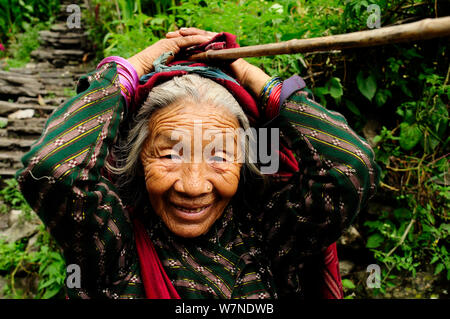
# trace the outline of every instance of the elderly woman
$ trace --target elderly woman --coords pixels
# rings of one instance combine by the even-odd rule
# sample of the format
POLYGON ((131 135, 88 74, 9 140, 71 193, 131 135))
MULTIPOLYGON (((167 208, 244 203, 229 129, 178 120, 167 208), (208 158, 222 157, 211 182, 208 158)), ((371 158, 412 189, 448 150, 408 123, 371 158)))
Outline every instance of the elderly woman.
MULTIPOLYGON (((239 58, 226 67, 227 73, 207 65, 186 62, 165 64, 167 58, 198 49, 236 46, 233 36, 190 28, 170 33, 167 37, 127 60, 112 56, 101 62, 96 70, 79 80, 78 95, 59 107, 50 117, 42 135, 23 159, 24 167, 17 175, 23 194, 62 247, 67 264, 77 264, 81 270, 81 286, 66 289, 70 297, 147 298, 244 298, 319 297, 324 278, 334 275, 323 271, 324 253, 336 240, 375 191, 379 172, 370 146, 351 130, 342 116, 317 104, 298 76, 282 82, 239 58), (279 164, 278 171, 262 174, 263 163, 252 160, 251 138, 241 138, 252 127, 263 127, 280 134, 268 141, 259 133, 257 154, 268 145, 278 145, 279 164)), ((342 297, 338 287, 330 287, 332 297, 342 297)))

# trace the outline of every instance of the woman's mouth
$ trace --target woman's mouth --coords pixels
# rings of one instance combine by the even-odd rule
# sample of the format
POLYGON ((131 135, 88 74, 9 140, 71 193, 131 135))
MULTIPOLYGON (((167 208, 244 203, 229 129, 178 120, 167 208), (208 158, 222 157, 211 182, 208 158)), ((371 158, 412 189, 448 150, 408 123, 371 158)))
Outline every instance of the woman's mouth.
POLYGON ((212 206, 212 204, 195 207, 189 207, 178 205, 171 203, 171 205, 174 209, 175 213, 179 218, 191 221, 194 221, 199 219, 203 219, 203 218, 209 211, 212 206))
POLYGON ((178 210, 183 211, 183 212, 192 214, 199 213, 203 210, 209 207, 211 205, 208 205, 200 207, 195 208, 191 208, 180 206, 173 204, 174 207, 178 210))

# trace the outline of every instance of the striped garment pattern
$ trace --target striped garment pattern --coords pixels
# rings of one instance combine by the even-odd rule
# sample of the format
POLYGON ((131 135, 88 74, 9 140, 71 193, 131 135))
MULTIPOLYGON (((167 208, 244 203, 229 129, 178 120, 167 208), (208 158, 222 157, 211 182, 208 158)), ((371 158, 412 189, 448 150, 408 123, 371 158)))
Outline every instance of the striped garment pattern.
POLYGON ((139 218, 146 227, 168 276, 181 298, 248 298, 319 297, 312 292, 324 281, 337 297, 337 288, 328 282, 323 271, 323 253, 328 246, 335 242, 376 190, 380 172, 370 146, 350 128, 342 115, 325 109, 314 101, 310 92, 306 89, 297 91, 284 102, 280 114, 270 125, 280 129, 280 138, 293 152, 299 164, 299 170, 289 180, 272 178, 267 189, 252 206, 245 205, 237 199, 232 201, 207 234, 191 239, 183 239, 172 234, 152 210, 148 200, 138 204, 133 209, 133 215, 122 200, 117 188, 104 174, 105 160, 124 120, 125 102, 121 94, 115 63, 109 63, 81 78, 77 88, 78 95, 61 105, 49 118, 42 134, 22 160, 25 167, 18 171, 16 176, 24 196, 43 221, 62 249, 67 264, 77 264, 81 267, 82 287, 66 290, 70 298, 145 298, 134 239, 131 218, 139 218))

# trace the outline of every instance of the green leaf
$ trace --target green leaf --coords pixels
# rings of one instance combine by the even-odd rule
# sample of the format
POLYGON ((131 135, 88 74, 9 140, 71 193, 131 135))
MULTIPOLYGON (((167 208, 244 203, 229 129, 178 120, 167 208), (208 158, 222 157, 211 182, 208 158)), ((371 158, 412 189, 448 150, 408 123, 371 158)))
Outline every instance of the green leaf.
POLYGON ((386 282, 386 285, 389 287, 396 287, 397 285, 395 283, 391 282, 387 281, 389 282, 386 282))
POLYGON ((343 287, 348 289, 352 289, 356 288, 356 287, 352 281, 348 279, 343 279, 342 281, 342 285, 343 287))
POLYGON ((409 124, 403 121, 400 125, 400 147, 407 151, 410 150, 416 146, 420 141, 423 137, 423 134, 416 123, 412 125, 409 124))
POLYGON ((360 71, 357 76, 357 86, 361 93, 371 102, 373 98, 377 89, 377 86, 375 78, 373 75, 370 75, 366 78, 365 79, 362 71, 360 71))
POLYGON ((444 264, 443 263, 439 263, 439 265, 438 263, 435 269, 434 275, 436 275, 440 273, 444 268, 444 264))
POLYGON ((317 100, 318 98, 319 100, 321 105, 325 107, 326 107, 326 102, 325 95, 329 93, 328 88, 324 87, 317 87, 312 90, 314 90, 314 94, 317 100))
POLYGON ((433 255, 432 261, 431 259, 430 264, 432 264, 439 260, 439 256, 435 255, 434 257, 433 255))
POLYGON ((441 227, 443 231, 445 231, 450 234, 450 224, 441 224, 440 229, 441 227))
POLYGON ((404 94, 411 98, 413 97, 413 94, 412 93, 406 85, 406 84, 402 85, 401 84, 401 89, 404 94))
POLYGON ((282 35, 281 40, 283 41, 287 41, 293 39, 300 39, 303 35, 305 32, 306 31, 302 31, 300 32, 290 33, 286 33, 282 35))
POLYGON ((375 96, 375 102, 378 107, 380 107, 384 105, 387 102, 388 98, 392 96, 391 92, 388 90, 384 89, 378 91, 375 96))
POLYGON ((49 299, 56 295, 60 290, 62 288, 58 286, 56 286, 49 289, 47 289, 42 297, 42 299, 49 299))
POLYGON ((343 93, 343 88, 340 79, 336 77, 332 77, 327 83, 328 91, 331 96, 336 100, 338 100, 342 97, 343 93))
POLYGON ((373 234, 375 235, 370 236, 367 241, 366 246, 368 248, 376 248, 380 246, 384 241, 384 237, 382 235, 378 234, 373 234))
POLYGON ((410 212, 411 213, 409 209, 402 207, 403 208, 398 208, 393 211, 393 215, 394 215, 396 219, 401 220, 403 220, 409 216, 410 216, 410 212))
POLYGON ((379 135, 378 135, 374 137, 372 141, 376 144, 382 140, 382 137, 379 135))
POLYGON ((52 285, 56 282, 55 281, 54 279, 50 279, 50 280, 40 282, 38 288, 39 290, 43 290, 43 289, 52 285))
POLYGON ((8 120, 5 118, 0 118, 0 129, 5 128, 8 124, 8 120))
POLYGON ((151 23, 152 27, 154 25, 162 25, 165 21, 167 19, 165 19, 161 17, 154 17, 153 19, 152 17, 151 23))

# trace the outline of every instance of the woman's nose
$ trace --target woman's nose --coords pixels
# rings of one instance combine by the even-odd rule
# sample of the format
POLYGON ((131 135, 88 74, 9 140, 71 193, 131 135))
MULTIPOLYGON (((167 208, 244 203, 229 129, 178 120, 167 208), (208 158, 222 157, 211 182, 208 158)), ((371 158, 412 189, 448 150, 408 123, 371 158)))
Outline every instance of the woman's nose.
POLYGON ((204 163, 183 163, 183 169, 181 170, 181 174, 178 180, 175 182, 174 187, 175 191, 182 193, 187 196, 191 197, 195 197, 203 195, 208 193, 212 190, 212 186, 211 182, 207 179, 205 174, 204 163))

